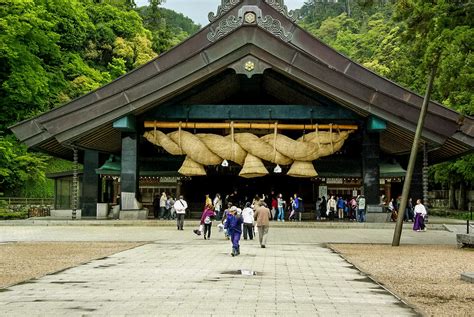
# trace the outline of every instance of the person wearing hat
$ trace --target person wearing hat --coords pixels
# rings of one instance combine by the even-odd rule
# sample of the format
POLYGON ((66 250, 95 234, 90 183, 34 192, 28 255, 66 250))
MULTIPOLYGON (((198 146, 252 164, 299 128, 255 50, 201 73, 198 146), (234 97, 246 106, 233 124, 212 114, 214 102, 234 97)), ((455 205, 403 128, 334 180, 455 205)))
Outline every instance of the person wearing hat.
POLYGON ((239 244, 242 231, 242 225, 243 221, 242 217, 238 212, 238 207, 232 206, 229 211, 225 224, 225 229, 226 229, 232 243, 232 250, 231 254, 233 257, 240 254, 240 246, 239 244))

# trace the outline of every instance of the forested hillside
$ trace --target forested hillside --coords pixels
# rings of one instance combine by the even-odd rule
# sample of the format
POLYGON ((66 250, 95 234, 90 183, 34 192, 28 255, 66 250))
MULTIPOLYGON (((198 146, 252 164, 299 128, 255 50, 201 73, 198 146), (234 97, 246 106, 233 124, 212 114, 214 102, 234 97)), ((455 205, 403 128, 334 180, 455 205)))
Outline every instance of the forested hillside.
MULTIPOLYGON (((200 27, 184 16, 160 7, 161 0, 150 0, 148 6, 136 8, 133 0, 0 0, 0 109, 0 179, 0 192, 10 195, 49 196, 52 192, 36 185, 44 179, 44 172, 68 168, 67 164, 43 155, 28 153, 11 135, 7 127, 19 121, 27 119, 65 103, 85 93, 103 85, 152 59, 195 33, 200 27)), ((432 98, 467 115, 474 115, 474 99, 472 91, 474 84, 473 61, 474 33, 472 25, 474 8, 473 1, 375 0, 308 0, 299 11, 301 26, 335 49, 375 72, 423 95, 429 70, 433 67, 438 67, 432 98)), ((474 159, 472 155, 431 170, 433 179, 443 184, 453 186, 473 186, 474 159)))
MULTIPOLYGON (((457 1, 439 0, 435 1, 417 0, 353 0, 347 1, 309 0, 300 10, 300 25, 314 35, 338 51, 377 73, 389 79, 424 96, 429 70, 436 65, 438 69, 431 98, 466 115, 474 116, 474 66, 474 31, 473 27, 474 15, 474 3, 470 1, 457 1)), ((455 161, 442 164, 431 168, 431 180, 443 186, 453 188, 458 186, 464 191, 474 183, 474 155, 469 155, 455 161)), ((451 200, 451 207, 467 208, 463 199, 457 203, 451 200)))
POLYGON ((149 7, 135 8, 133 1, 121 0, 98 1, 88 0, 0 0, 0 193, 11 195, 51 196, 51 186, 41 186, 31 185, 44 182, 44 173, 70 168, 67 162, 61 162, 44 155, 27 153, 25 147, 19 144, 11 134, 7 127, 17 122, 33 117, 69 101, 107 83, 150 60, 180 42, 199 29, 192 21, 177 13, 158 7, 161 1, 151 0, 149 7))

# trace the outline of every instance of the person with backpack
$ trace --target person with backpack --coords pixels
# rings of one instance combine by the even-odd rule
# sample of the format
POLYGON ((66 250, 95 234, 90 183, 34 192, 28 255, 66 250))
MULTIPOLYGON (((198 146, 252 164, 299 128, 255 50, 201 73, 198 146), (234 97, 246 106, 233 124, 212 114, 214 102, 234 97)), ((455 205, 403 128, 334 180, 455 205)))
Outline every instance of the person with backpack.
POLYGON ((204 239, 211 239, 210 238, 211 234, 212 222, 213 218, 217 215, 216 214, 212 205, 207 205, 201 217, 201 223, 204 227, 204 239), (207 238, 206 238, 206 234, 207 234, 207 238))
POLYGON ((176 212, 177 218, 177 229, 179 230, 183 230, 185 213, 186 213, 186 209, 188 208, 187 202, 184 200, 183 195, 180 195, 178 200, 174 203, 174 208, 176 212))

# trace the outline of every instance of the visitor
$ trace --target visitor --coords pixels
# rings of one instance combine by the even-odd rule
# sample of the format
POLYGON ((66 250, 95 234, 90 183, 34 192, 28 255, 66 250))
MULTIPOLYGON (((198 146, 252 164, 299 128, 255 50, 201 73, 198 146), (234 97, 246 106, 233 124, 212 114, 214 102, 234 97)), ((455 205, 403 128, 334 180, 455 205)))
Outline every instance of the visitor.
POLYGON ((265 202, 261 202, 257 207, 255 214, 255 218, 257 222, 257 225, 259 237, 259 242, 261 246, 261 248, 265 248, 269 229, 269 221, 271 216, 270 211, 267 207, 266 203, 265 202))
POLYGON ((271 218, 272 220, 276 220, 278 207, 278 202, 276 197, 274 196, 272 196, 271 201, 271 218))
POLYGON ((175 220, 176 218, 176 212, 174 206, 175 200, 171 195, 169 198, 170 211, 169 214, 169 219, 171 219, 175 220))
POLYGON ((174 208, 176 212, 177 216, 177 226, 178 230, 183 230, 184 224, 184 219, 186 212, 187 207, 188 207, 187 203, 184 199, 182 195, 180 195, 178 200, 174 203, 174 208))
POLYGON ((277 200, 278 206, 278 213, 277 220, 280 221, 284 222, 285 220, 284 218, 285 202, 281 193, 278 196, 277 200))
POLYGON ((405 222, 412 221, 413 221, 413 205, 412 198, 409 198, 406 208, 405 207, 404 220, 405 222))
POLYGON ((389 203, 388 208, 389 214, 390 212, 390 221, 396 222, 395 221, 397 220, 397 216, 396 203, 395 198, 392 198, 389 203))
POLYGON ((213 205, 206 205, 203 212, 201 216, 200 224, 200 228, 198 230, 194 230, 194 234, 201 235, 201 232, 204 231, 204 239, 209 239, 210 239, 211 233, 212 224, 212 220, 215 216, 216 215, 213 209, 213 205), (207 234, 207 238, 206 237, 207 234))
POLYGON ((320 220, 321 218, 321 198, 319 197, 318 196, 315 207, 316 216, 316 220, 320 220))
POLYGON ((330 198, 327 203, 329 220, 332 221, 333 221, 335 216, 337 204, 335 199, 333 195, 331 195, 330 198))
MULTIPOLYGON (((352 221, 356 220, 357 222, 357 214, 358 204, 356 200, 356 197, 352 197, 348 204, 349 210, 349 220, 352 221)), ((361 196, 357 196, 358 199, 361 196)))
POLYGON ((340 221, 343 220, 344 216, 344 210, 345 204, 344 200, 341 195, 339 198, 338 196, 337 204, 338 218, 340 221))
POLYGON ((294 201, 293 197, 290 197, 290 200, 288 208, 289 216, 288 220, 291 221, 295 220, 294 219, 295 210, 294 201))
POLYGON ((166 210, 166 208, 167 196, 165 192, 162 192, 162 194, 160 198, 160 204, 159 202, 160 210, 160 219, 164 219, 165 214, 166 210))
POLYGON ((172 198, 170 194, 168 194, 167 197, 165 204, 165 212, 164 219, 170 220, 171 218, 171 209, 173 203, 174 205, 174 200, 172 200, 172 198))
POLYGON ((154 196, 153 205, 153 211, 154 219, 158 219, 159 218, 160 202, 160 197, 158 194, 154 196))
POLYGON ((215 211, 217 215, 217 218, 219 221, 222 217, 222 202, 221 195, 218 193, 217 192, 213 201, 214 211, 215 211))
POLYGON ((320 208, 321 220, 326 220, 326 218, 328 215, 328 211, 326 198, 327 197, 323 196, 320 204, 320 208))
MULTIPOLYGON (((224 210, 223 215, 221 219, 221 223, 224 227, 225 229, 225 223, 227 219, 228 215, 230 212, 230 210, 233 206, 231 202, 229 201, 227 204, 227 208, 224 210)), ((224 230, 225 237, 228 239, 229 239, 229 236, 227 230, 224 230)))
POLYGON ((233 257, 240 254, 240 246, 239 244, 242 231, 241 227, 243 222, 241 215, 237 215, 237 207, 233 206, 230 209, 224 226, 231 240, 232 244, 232 250, 231 254, 233 257))
POLYGON ((366 210, 365 212, 366 206, 366 200, 364 196, 360 194, 356 200, 357 202, 357 207, 358 221, 362 223, 366 221, 366 210))
POLYGON ((426 231, 425 222, 425 218, 427 214, 426 207, 422 204, 421 199, 417 199, 416 205, 414 209, 415 219, 413 227, 413 230, 418 232, 422 231, 426 231))
POLYGON ((251 207, 251 203, 247 202, 244 209, 242 210, 243 224, 243 234, 244 240, 247 240, 247 236, 252 240, 253 240, 253 236, 254 216, 254 211, 251 207))
POLYGON ((212 206, 213 206, 213 204, 211 198, 210 199, 209 194, 206 194, 205 197, 205 207, 212 206))

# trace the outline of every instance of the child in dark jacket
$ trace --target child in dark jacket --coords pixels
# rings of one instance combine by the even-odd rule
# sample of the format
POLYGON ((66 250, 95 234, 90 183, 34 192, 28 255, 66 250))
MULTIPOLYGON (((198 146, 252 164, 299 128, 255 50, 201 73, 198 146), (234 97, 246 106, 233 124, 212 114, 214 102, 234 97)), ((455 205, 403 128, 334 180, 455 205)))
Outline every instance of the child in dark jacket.
POLYGON ((235 256, 240 254, 240 246, 239 244, 242 231, 242 225, 243 221, 242 216, 237 213, 237 208, 233 206, 230 210, 225 223, 225 227, 231 240, 232 244, 232 250, 231 255, 235 256))

